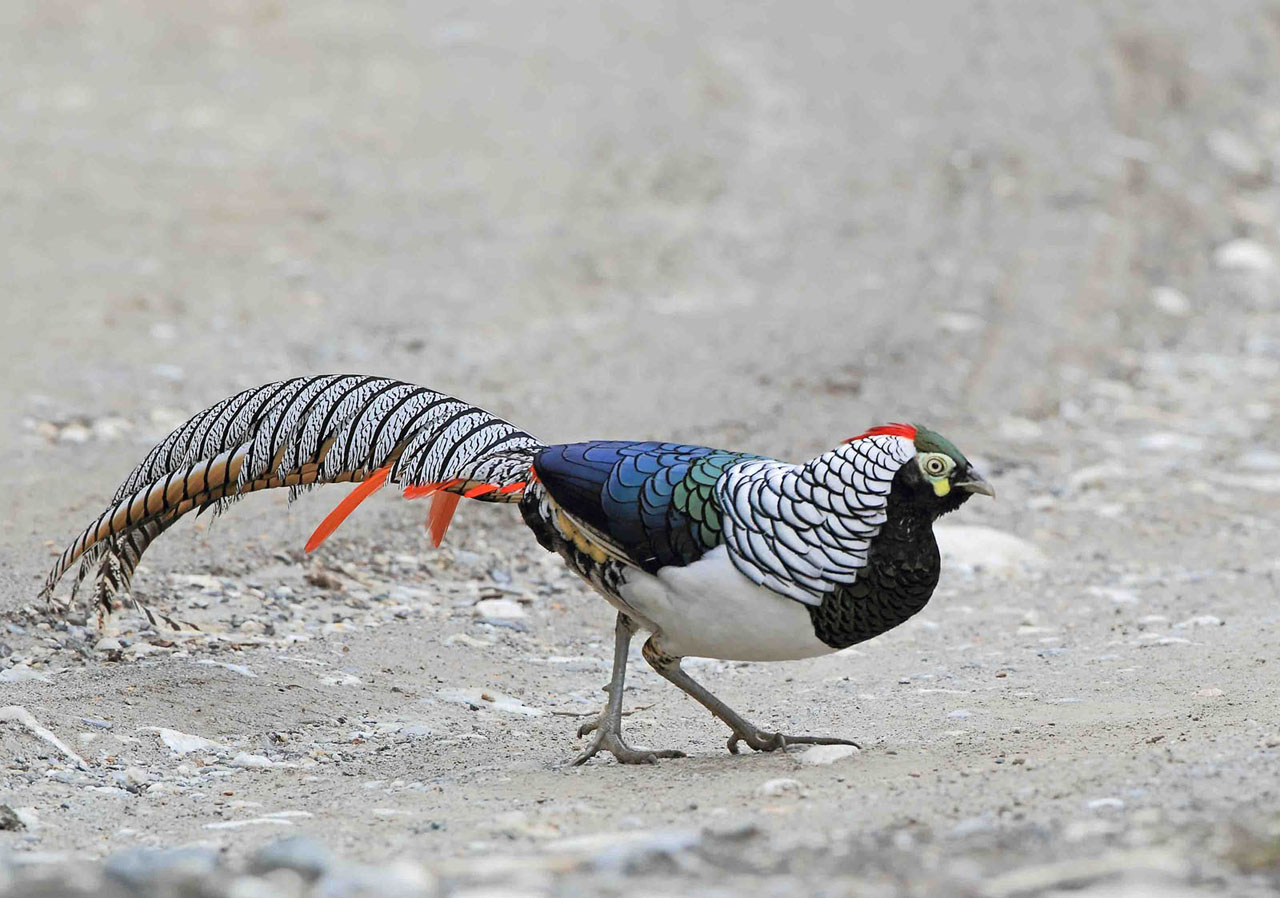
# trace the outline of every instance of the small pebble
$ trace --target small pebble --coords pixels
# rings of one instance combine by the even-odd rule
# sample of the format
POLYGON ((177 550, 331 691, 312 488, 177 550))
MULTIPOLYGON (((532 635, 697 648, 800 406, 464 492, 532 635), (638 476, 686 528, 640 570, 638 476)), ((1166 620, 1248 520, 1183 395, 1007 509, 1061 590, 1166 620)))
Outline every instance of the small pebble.
POLYGON ((293 836, 267 845, 254 854, 248 865, 250 871, 259 874, 281 869, 291 870, 299 874, 308 882, 313 882, 323 876, 331 868, 332 861, 329 851, 320 843, 306 836, 293 836))
POLYGON ((106 862, 104 871, 107 877, 122 883, 137 892, 150 891, 146 886, 163 880, 173 891, 165 893, 186 894, 176 886, 182 882, 195 882, 213 874, 220 866, 219 852, 211 848, 189 847, 163 850, 141 848, 125 851, 111 856, 106 862))
POLYGON ((1276 259, 1272 252, 1258 242, 1245 238, 1240 238, 1225 243, 1216 248, 1213 254, 1213 262, 1217 268, 1228 271, 1252 274, 1268 274, 1274 272, 1277 267, 1276 259))
POLYGON ((1269 176, 1270 160, 1246 138, 1234 132, 1224 129, 1216 129, 1209 132, 1206 139, 1207 147, 1215 160, 1241 181, 1252 182, 1264 181, 1269 176))
POLYGON ((11 683, 35 681, 46 682, 50 680, 49 676, 39 671, 23 666, 17 666, 0 671, 0 682, 11 683))
POLYGON ((199 736, 183 733, 179 731, 163 728, 150 728, 150 731, 159 735, 163 743, 172 751, 177 754, 185 754, 193 752, 218 752, 226 750, 227 746, 212 741, 199 736))
POLYGON ((1160 286, 1152 289, 1150 293, 1150 301, 1157 310, 1171 317, 1186 318, 1191 314, 1192 308, 1190 300, 1181 292, 1173 288, 1165 286, 1160 286))
POLYGON ((520 603, 509 599, 487 599, 478 601, 474 607, 474 614, 480 618, 491 619, 515 620, 525 618, 527 615, 520 603))
POLYGON ((780 778, 767 781, 757 788, 756 794, 761 797, 771 798, 785 796, 802 796, 804 792, 804 786, 800 781, 788 778, 780 778))
POLYGON ((1280 471, 1280 453, 1263 449, 1252 449, 1241 454, 1235 462, 1237 466, 1248 470, 1273 472, 1280 471))
POLYGON ((243 752, 236 755, 230 762, 230 766, 237 768, 248 769, 265 769, 275 766, 274 762, 265 756, 246 753, 243 752))
POLYGON ((1121 809, 1125 807, 1125 802, 1118 798, 1109 797, 1087 801, 1087 809, 1094 810, 1121 809))
POLYGON ((802 765, 815 766, 829 765, 857 754, 860 749, 851 745, 814 745, 796 757, 802 765))
POLYGON ((123 771, 123 778, 126 783, 135 787, 141 786, 152 782, 152 776, 148 771, 136 766, 130 766, 123 771))
POLYGON ((1206 614, 1192 617, 1174 625, 1174 629, 1185 629, 1209 627, 1219 627, 1223 625, 1223 621, 1219 618, 1213 615, 1206 614))
POLYGON ((492 710, 512 714, 527 716, 543 716, 549 712, 539 708, 528 706, 516 698, 493 690, 476 688, 462 689, 441 689, 437 694, 440 699, 449 702, 464 705, 474 710, 492 710))

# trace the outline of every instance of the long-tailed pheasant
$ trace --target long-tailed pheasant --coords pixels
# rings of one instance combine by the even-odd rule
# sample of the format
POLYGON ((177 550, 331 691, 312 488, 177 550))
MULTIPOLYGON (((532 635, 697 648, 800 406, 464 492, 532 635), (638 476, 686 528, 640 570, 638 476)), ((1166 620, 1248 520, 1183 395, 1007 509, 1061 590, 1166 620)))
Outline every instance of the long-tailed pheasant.
POLYGON ((746 453, 672 443, 601 441, 546 445, 494 415, 437 391, 394 380, 367 376, 311 376, 277 382, 239 393, 196 415, 157 445, 122 483, 109 506, 62 554, 43 587, 46 600, 67 568, 81 561, 76 586, 93 574, 97 605, 109 612, 115 594, 126 590, 142 553, 154 539, 189 511, 219 510, 247 493, 276 486, 297 490, 323 483, 360 482, 306 543, 311 552, 371 493, 391 482, 408 498, 432 496, 428 527, 438 546, 460 498, 516 504, 542 547, 555 552, 617 609, 613 671, 604 712, 578 734, 596 733, 577 764, 606 749, 622 763, 649 762, 681 753, 631 748, 621 732, 623 685, 630 640, 637 629, 650 632, 642 654, 657 672, 698 701, 733 731, 727 747, 769 751, 800 743, 832 744, 846 740, 766 732, 749 723, 691 678, 680 666, 684 656, 753 661, 798 659, 830 653, 890 630, 924 608, 938 582, 940 562, 931 524, 975 493, 995 494, 955 445, 930 429, 900 424, 875 427, 798 466, 746 453))

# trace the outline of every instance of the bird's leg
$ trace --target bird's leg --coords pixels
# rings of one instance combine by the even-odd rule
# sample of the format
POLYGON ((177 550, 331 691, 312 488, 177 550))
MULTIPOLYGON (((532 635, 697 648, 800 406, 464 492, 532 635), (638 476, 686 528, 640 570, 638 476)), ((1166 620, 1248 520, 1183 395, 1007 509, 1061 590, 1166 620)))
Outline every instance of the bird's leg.
POLYGON ((840 738, 802 735, 798 736, 787 735, 777 732, 770 733, 759 729, 743 718, 681 669, 681 659, 664 653, 654 645, 652 636, 643 647, 644 657, 657 672, 708 709, 713 715, 729 726, 733 733, 727 744, 729 752, 738 754, 738 742, 743 741, 755 751, 774 751, 794 744, 843 745, 859 746, 853 741, 840 738))
POLYGON ((625 743, 622 736, 622 709, 624 681, 630 641, 635 631, 635 623, 620 611, 615 626, 615 644, 612 675, 607 690, 609 697, 605 709, 596 720, 585 724, 577 731, 580 737, 594 730, 596 734, 589 747, 574 760, 574 766, 581 765, 603 749, 609 751, 621 764, 655 763, 658 758, 684 757, 684 753, 676 750, 653 750, 632 748, 625 743))

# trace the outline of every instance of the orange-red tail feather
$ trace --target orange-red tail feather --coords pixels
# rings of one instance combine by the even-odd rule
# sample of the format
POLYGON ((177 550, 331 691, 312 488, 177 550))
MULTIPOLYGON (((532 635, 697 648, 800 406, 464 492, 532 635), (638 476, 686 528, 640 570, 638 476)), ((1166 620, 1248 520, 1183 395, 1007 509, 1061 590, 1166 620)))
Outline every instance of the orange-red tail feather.
POLYGON ((305 550, 308 554, 317 548, 338 528, 360 503, 383 486, 390 471, 390 467, 382 467, 369 476, 354 489, 347 496, 322 522, 316 529, 305 545, 305 550))
MULTIPOLYGON (((433 543, 437 548, 441 543, 461 497, 476 498, 492 493, 506 495, 528 487, 528 480, 500 486, 493 484, 479 484, 468 489, 461 495, 448 491, 466 482, 462 478, 449 481, 408 486, 402 492, 406 499, 433 497, 426 525, 433 543)), ((360 503, 384 484, 389 473, 390 467, 377 470, 352 491, 325 519, 306 543, 306 551, 311 552, 322 544, 343 522, 360 503)))
POLYGON ((432 496, 432 502, 428 517, 427 525, 433 545, 439 548, 461 497, 458 493, 438 492, 432 496))

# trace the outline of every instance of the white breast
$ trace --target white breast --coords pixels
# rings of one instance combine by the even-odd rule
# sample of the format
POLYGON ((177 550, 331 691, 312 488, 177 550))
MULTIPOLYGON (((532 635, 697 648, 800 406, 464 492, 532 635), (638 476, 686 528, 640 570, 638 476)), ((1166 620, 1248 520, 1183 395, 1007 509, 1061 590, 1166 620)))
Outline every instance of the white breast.
POLYGON ((697 656, 728 660, 761 661, 791 660, 822 655, 836 650, 816 638, 806 605, 758 585, 741 574, 730 561, 725 546, 719 546, 689 566, 664 568, 656 576, 639 571, 629 572, 620 594, 645 625, 659 635, 658 643, 664 652, 677 656, 697 656))

